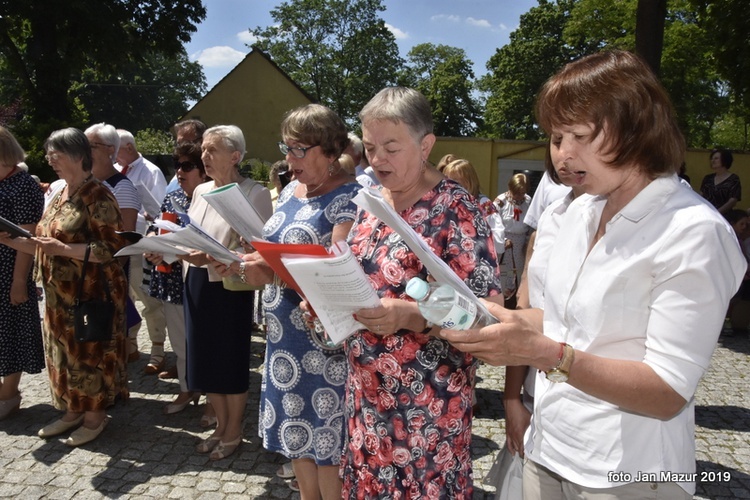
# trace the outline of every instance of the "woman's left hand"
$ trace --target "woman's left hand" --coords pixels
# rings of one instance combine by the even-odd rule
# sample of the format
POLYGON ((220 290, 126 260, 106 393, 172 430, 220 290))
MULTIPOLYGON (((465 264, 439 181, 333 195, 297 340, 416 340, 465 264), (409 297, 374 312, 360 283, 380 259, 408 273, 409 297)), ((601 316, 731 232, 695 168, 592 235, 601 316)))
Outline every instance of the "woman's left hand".
POLYGON ((362 309, 356 311, 354 316, 356 320, 363 324, 370 331, 378 335, 385 336, 390 335, 401 329, 405 328, 409 329, 416 305, 415 303, 399 299, 383 298, 379 307, 362 309))
POLYGON ((34 237, 33 240, 38 247, 41 248, 44 253, 49 256, 57 256, 64 255, 70 248, 69 246, 57 239, 52 237, 34 237))

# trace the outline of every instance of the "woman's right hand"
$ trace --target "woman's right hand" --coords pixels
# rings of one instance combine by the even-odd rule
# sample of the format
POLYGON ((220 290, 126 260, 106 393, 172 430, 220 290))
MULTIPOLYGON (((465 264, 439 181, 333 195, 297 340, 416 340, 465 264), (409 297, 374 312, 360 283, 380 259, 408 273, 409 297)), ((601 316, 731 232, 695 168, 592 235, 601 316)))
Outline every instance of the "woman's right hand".
POLYGON ((152 253, 146 252, 148 253, 144 253, 144 257, 148 261, 155 266, 157 266, 163 263, 164 262, 163 255, 164 254, 152 253))
POLYGON ((506 421, 506 445, 511 453, 518 453, 523 459, 524 455, 524 435, 530 423, 531 414, 523 404, 520 394, 516 397, 508 398, 504 400, 505 415, 506 421))

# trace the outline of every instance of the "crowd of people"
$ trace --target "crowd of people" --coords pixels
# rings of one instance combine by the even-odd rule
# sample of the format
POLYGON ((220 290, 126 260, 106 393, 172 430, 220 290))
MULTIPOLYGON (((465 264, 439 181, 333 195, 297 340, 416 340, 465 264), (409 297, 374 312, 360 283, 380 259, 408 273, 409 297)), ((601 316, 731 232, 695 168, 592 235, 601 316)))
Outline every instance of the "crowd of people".
POLYGON ((739 177, 730 172, 732 153, 718 149, 709 156, 712 171, 696 194, 678 175, 686 147, 666 92, 645 63, 628 52, 613 49, 571 62, 545 83, 537 98, 536 118, 549 138, 545 170, 533 196, 530 177, 516 172, 494 200, 481 193, 477 172, 469 160, 448 154, 435 165, 428 160, 436 140, 429 101, 413 88, 389 87, 376 94, 360 111, 361 140, 334 111, 316 103, 293 109, 283 118, 278 146, 284 159, 272 165, 268 187, 239 173, 247 144, 239 127, 188 120, 175 125, 174 178, 168 183, 162 172, 139 153, 132 134, 105 123, 53 131, 44 145, 46 160, 60 179, 45 189, 20 168, 24 151, 9 131, 0 127, 0 216, 32 235, 0 231, 0 377, 0 419, 21 408, 20 375, 48 371, 53 404, 62 416, 39 431, 43 439, 70 433, 64 443, 77 447, 96 439, 107 427, 107 408, 129 397, 127 363, 140 358, 136 333, 144 318, 152 345, 144 375, 178 379, 179 393, 162 411, 169 416, 206 397, 200 425, 212 431, 194 447, 214 461, 229 457, 241 446, 248 392, 251 331, 256 323, 253 304, 261 298, 266 345, 258 428, 264 447, 289 459, 277 474, 293 478, 302 499, 367 498, 473 498, 471 446, 475 378, 478 362, 505 366, 506 449, 523 457, 523 498, 645 498, 656 490, 665 498, 691 498, 695 483, 681 480, 642 483, 617 479, 650 472, 695 470, 693 396, 728 315, 735 332, 747 331, 747 257, 741 249, 750 235, 749 213, 734 208, 741 199, 739 177), (352 311, 362 327, 339 344, 331 343, 305 297, 287 284, 202 195, 236 185, 265 223, 262 236, 271 243, 331 245, 346 243, 380 299, 380 306, 352 311), (374 189, 486 306, 499 323, 461 333, 430 324, 404 290, 410 277, 433 278, 396 230, 353 201, 361 189, 374 189), (115 256, 134 232, 147 237, 159 234, 155 219, 186 225, 186 215, 237 257, 231 263, 196 248, 174 255, 152 251, 126 259, 115 256), (106 295, 114 305, 105 341, 78 340, 74 305, 106 295), (35 279, 44 288, 44 318, 40 328, 35 279), (177 359, 174 367, 166 367, 166 335, 177 359), (159 201, 158 214, 145 209, 144 195, 159 201))

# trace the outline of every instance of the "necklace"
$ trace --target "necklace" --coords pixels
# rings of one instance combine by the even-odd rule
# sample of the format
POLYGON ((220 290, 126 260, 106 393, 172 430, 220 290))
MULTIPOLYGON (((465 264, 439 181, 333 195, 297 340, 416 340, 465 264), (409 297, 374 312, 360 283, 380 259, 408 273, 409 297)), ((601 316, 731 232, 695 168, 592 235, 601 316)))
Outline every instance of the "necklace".
POLYGON ((324 181, 319 184, 313 189, 309 189, 307 184, 306 186, 305 184, 305 197, 309 197, 310 194, 314 193, 323 187, 326 183, 328 179, 327 177, 324 181))
POLYGON ((72 197, 76 195, 81 188, 92 178, 91 174, 83 180, 71 193, 70 189, 70 185, 66 186, 64 190, 60 192, 60 194, 55 204, 56 208, 60 208, 64 202, 69 201, 72 197), (65 200, 63 200, 65 190, 67 190, 67 196, 65 200))
POLYGON ((17 168, 18 167, 14 165, 13 167, 0 181, 1 182, 5 180, 9 177, 16 172, 17 168))

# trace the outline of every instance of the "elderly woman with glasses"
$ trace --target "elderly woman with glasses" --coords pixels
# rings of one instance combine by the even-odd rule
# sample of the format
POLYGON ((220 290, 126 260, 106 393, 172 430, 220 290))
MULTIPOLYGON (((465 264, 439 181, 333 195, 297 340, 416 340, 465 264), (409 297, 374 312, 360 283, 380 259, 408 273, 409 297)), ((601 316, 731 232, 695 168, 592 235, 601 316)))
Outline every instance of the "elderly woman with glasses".
MULTIPOLYGON (((253 290, 233 291, 224 287, 221 276, 209 265, 211 259, 204 252, 194 251, 182 258, 187 264, 183 302, 185 311, 187 350, 187 372, 188 392, 206 392, 216 415, 216 430, 196 446, 196 452, 209 454, 211 460, 223 459, 235 452, 242 440, 243 419, 249 385, 250 339, 252 326, 253 290)), ((188 215, 215 239, 229 249, 240 248, 240 237, 208 203, 202 195, 217 188, 236 183, 262 217, 267 218, 273 213, 269 190, 251 179, 242 177, 238 168, 245 154, 245 140, 241 130, 233 125, 218 125, 205 130, 201 147, 205 173, 214 180, 195 187, 188 215)))
MULTIPOLYGON (((177 358, 176 367, 176 375, 179 382, 180 392, 176 399, 163 408, 164 414, 173 414, 184 410, 191 401, 197 402, 200 395, 189 391, 186 376, 186 352, 185 323, 183 303, 183 268, 179 260, 167 265, 163 260, 163 255, 148 253, 144 256, 155 266, 152 271, 149 286, 149 295, 162 301, 167 330, 172 348, 177 358)), ((190 207, 196 187, 205 182, 207 178, 201 156, 200 144, 185 142, 177 145, 173 153, 174 164, 179 187, 165 196, 161 207, 162 219, 168 219, 184 227, 185 222, 176 215, 175 205, 186 210, 190 207)))
MULTIPOLYGON (((393 230, 367 211, 359 211, 348 241, 381 299, 381 307, 356 311, 356 318, 367 327, 346 340, 348 370, 345 423, 348 431, 343 463, 344 498, 471 498, 473 492, 471 453, 472 392, 477 362, 473 356, 462 353, 434 335, 438 330, 423 319, 415 302, 405 294, 406 283, 413 277, 428 278, 428 271, 393 230)), ((414 89, 397 87, 382 89, 360 112, 363 144, 382 189, 383 197, 468 286, 478 297, 490 296, 502 304, 496 255, 491 230, 474 197, 456 182, 446 178, 427 162, 435 140, 431 110, 428 100, 414 89)))
MULTIPOLYGON (((267 342, 261 401, 259 431, 266 449, 278 452, 291 459, 302 498, 341 499, 341 482, 337 476, 343 443, 343 400, 346 369, 342 347, 329 345, 324 335, 306 326, 299 294, 274 277, 269 267, 255 252, 244 256, 243 268, 233 265, 224 272, 242 272, 246 280, 258 284, 267 284, 263 297, 267 328, 267 342)), ((349 141, 345 124, 335 112, 321 105, 311 104, 291 111, 282 122, 280 150, 285 155, 294 179, 280 193, 275 212, 264 228, 265 238, 271 242, 328 245, 345 239, 354 219, 356 207, 351 200, 361 187, 341 167, 338 160, 349 141)))
POLYGON ((1 242, 21 252, 35 255, 46 298, 43 336, 54 407, 65 412, 62 417, 39 431, 39 437, 49 438, 73 431, 64 443, 71 446, 78 446, 93 440, 103 431, 108 419, 104 411, 118 399, 126 400, 129 396, 126 363, 125 322, 126 277, 120 264, 113 256, 124 243, 116 232, 123 227, 116 200, 110 191, 92 176, 91 148, 86 137, 80 130, 69 128, 53 132, 44 144, 47 160, 57 175, 66 182, 65 187, 56 193, 36 228, 34 238, 7 238, 7 233, 1 235, 1 242), (75 339, 72 308, 84 268, 86 250, 90 251, 82 293, 83 299, 103 297, 104 293, 98 274, 101 267, 115 308, 110 341, 80 342, 75 339))

